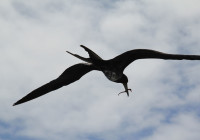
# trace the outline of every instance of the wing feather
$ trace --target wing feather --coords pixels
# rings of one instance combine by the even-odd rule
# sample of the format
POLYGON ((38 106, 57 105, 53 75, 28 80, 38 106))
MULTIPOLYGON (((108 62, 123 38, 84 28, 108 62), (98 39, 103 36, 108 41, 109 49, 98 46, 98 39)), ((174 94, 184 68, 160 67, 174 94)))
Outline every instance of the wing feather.
POLYGON ((174 54, 170 54, 157 51, 153 50, 143 49, 137 49, 129 51, 128 51, 110 60, 116 65, 118 65, 119 69, 124 70, 129 64, 138 59, 146 59, 150 58, 157 59, 176 60, 184 60, 182 59, 189 60, 200 60, 200 55, 190 55, 174 54))
POLYGON ((57 89, 70 84, 78 80, 84 75, 89 72, 93 70, 96 70, 96 68, 92 65, 85 63, 81 63, 72 66, 65 70, 57 79, 53 80, 46 84, 34 90, 15 103, 14 102, 13 106, 16 105, 26 102, 41 96, 50 92, 57 89))

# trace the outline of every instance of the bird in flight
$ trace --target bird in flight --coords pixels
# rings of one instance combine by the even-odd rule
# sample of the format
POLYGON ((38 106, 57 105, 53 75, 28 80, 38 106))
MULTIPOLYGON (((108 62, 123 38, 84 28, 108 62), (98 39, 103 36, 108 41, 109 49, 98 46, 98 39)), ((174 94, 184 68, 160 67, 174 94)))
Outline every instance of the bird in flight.
POLYGON ((29 101, 36 98, 67 85, 68 85, 78 80, 84 75, 89 72, 93 70, 102 71, 107 78, 111 81, 118 83, 122 83, 125 89, 125 91, 119 93, 118 95, 122 93, 126 93, 128 97, 129 95, 129 91, 131 91, 132 90, 128 88, 127 82, 128 84, 128 79, 126 75, 122 73, 124 70, 129 64, 138 59, 154 59, 175 60, 200 60, 200 55, 190 55, 174 54, 170 54, 157 51, 153 50, 143 49, 137 49, 128 51, 121 54, 112 59, 108 60, 104 60, 94 52, 88 48, 82 45, 79 45, 88 52, 89 56, 89 58, 85 58, 76 54, 74 54, 68 51, 67 52, 72 55, 88 63, 79 63, 72 66, 66 69, 59 77, 40 87, 34 90, 24 97, 13 104, 13 106, 29 101))

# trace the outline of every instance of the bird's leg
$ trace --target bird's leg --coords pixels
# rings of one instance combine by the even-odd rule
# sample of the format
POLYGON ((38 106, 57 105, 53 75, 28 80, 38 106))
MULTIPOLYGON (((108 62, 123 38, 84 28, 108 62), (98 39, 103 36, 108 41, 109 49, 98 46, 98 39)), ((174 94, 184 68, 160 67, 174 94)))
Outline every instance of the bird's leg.
POLYGON ((128 89, 128 87, 127 83, 123 83, 125 90, 125 91, 120 92, 118 95, 118 97, 121 93, 125 93, 126 91, 127 95, 128 96, 129 96, 129 92, 127 91, 129 91, 133 92, 132 91, 131 89, 128 89))
POLYGON ((123 91, 118 94, 118 96, 122 93, 127 93, 127 96, 129 96, 129 92, 127 91, 131 91, 132 93, 132 89, 128 89, 124 91, 123 91))

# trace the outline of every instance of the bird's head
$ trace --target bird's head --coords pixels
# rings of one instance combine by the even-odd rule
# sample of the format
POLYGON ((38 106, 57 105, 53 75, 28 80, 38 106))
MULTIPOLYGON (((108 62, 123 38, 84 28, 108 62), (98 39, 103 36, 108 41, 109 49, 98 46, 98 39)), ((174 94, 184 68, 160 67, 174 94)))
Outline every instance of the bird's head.
POLYGON ((114 82, 121 83, 126 83, 127 84, 128 83, 128 79, 126 75, 124 73, 121 78, 120 78, 116 81, 114 82))

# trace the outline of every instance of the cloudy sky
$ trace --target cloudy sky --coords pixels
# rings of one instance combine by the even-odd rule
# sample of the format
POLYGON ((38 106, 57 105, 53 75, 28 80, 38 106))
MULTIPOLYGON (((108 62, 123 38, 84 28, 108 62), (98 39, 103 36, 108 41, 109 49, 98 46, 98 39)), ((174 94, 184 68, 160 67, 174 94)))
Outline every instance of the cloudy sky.
POLYGON ((68 67, 81 61, 70 55, 65 52, 67 50, 86 57, 89 55, 78 45, 82 44, 90 48, 100 55, 103 59, 109 59, 126 51, 139 48, 154 49, 169 53, 200 54, 200 0, 84 0, 36 0, 32 1, 24 0, 0 0, 0 53, 1 57, 0 82, 0 140, 61 140, 65 139, 72 140, 159 140, 200 140, 200 62, 196 61, 182 61, 148 60, 138 60, 131 64, 124 72, 129 78, 129 86, 133 91, 128 99, 125 94, 117 96, 118 93, 124 90, 122 85, 108 81, 101 72, 92 72, 86 75, 77 82, 29 102, 13 107, 12 104, 36 88, 56 78, 68 67))

